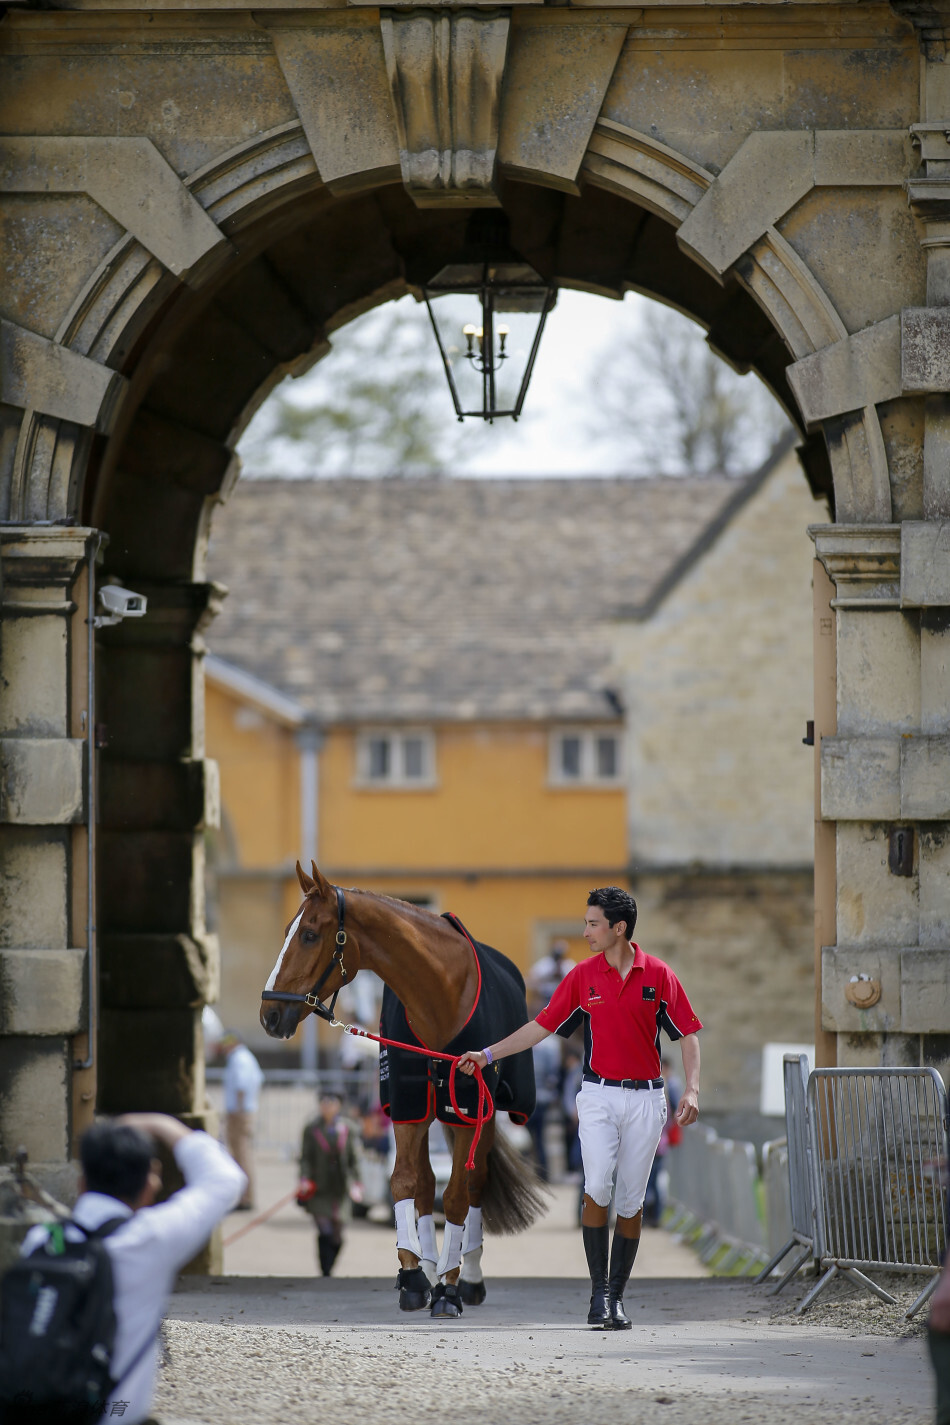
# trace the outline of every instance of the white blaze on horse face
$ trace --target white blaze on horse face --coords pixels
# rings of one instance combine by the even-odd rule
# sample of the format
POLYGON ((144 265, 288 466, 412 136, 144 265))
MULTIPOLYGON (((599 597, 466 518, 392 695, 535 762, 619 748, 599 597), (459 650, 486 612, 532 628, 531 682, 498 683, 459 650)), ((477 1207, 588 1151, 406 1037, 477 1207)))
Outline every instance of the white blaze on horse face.
POLYGON ((265 990, 273 990, 285 955, 298 929, 304 913, 303 907, 289 929, 289 930, 272 972, 265 985, 265 990))

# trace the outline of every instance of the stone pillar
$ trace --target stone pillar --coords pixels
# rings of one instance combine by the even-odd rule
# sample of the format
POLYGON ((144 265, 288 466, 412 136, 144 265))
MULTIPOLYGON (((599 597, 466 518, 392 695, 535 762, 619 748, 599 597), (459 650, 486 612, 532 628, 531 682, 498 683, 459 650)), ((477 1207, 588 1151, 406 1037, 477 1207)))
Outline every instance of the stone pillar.
POLYGON ((945 606, 934 610, 921 606, 930 594, 950 606, 950 559, 943 567, 932 551, 941 527, 907 522, 903 525, 815 527, 816 554, 835 585, 834 609, 837 627, 837 727, 834 735, 822 737, 820 752, 820 813, 823 821, 836 823, 837 865, 836 942, 822 950, 822 1026, 837 1034, 839 1065, 933 1065, 945 1071, 950 1060, 950 737, 950 646, 945 606), (918 546, 921 529, 932 536, 928 553, 918 546))
POLYGON ((209 584, 134 583, 149 603, 146 618, 127 621, 102 633, 99 683, 102 730, 99 871, 102 1011, 101 1016, 99 1107, 104 1111, 154 1110, 173 1114, 196 1126, 205 1126, 206 1109, 201 1011, 207 999, 217 997, 218 941, 206 931, 204 900, 204 832, 219 822, 218 768, 203 758, 203 629, 217 610, 221 589, 209 584))
POLYGON ((835 586, 837 727, 820 745, 820 818, 835 825, 837 880, 834 942, 822 947, 821 1026, 837 1035, 837 1063, 950 1066, 950 385, 950 6, 943 0, 924 7, 907 0, 895 0, 895 7, 916 26, 921 52, 920 122, 910 127, 923 170, 908 182, 908 196, 927 263, 926 307, 901 310, 899 389, 904 396, 924 400, 922 490, 901 524, 847 524, 813 529, 818 557, 835 586))
POLYGON ((86 1034, 97 1007, 88 994, 88 951, 94 944, 94 906, 89 906, 90 826, 95 823, 92 732, 89 697, 90 628, 87 621, 90 565, 102 539, 95 530, 50 525, 0 528, 0 570, 3 620, 0 632, 0 1085, 0 1163, 8 1163, 20 1144, 28 1150, 31 1169, 49 1189, 68 1198, 75 1179, 68 1165, 77 1136, 92 1116, 96 1086, 96 1053, 86 1034))
MULTIPOLYGON (((215 1134, 218 1125, 206 1102, 201 1010, 218 992, 218 941, 205 926, 204 832, 220 824, 217 765, 204 759, 204 644, 201 634, 220 606, 221 586, 203 583, 153 583, 130 579, 130 584, 147 598, 147 615, 103 631, 99 658, 100 774, 99 884, 101 1020, 98 1106, 102 1112, 162 1111, 215 1134)), ((220 1229, 216 1229, 207 1247, 190 1263, 189 1271, 204 1273, 222 1270, 220 1229)), ((181 1185, 171 1159, 165 1162, 166 1190, 181 1185)))

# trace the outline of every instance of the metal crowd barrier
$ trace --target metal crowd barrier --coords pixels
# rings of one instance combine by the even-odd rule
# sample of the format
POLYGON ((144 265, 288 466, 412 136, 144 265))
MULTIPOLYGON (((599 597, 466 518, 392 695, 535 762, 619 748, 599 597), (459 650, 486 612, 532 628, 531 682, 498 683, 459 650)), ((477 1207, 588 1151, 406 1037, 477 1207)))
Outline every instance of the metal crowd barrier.
POLYGON ((897 1300, 864 1274, 868 1270, 926 1274, 932 1278, 905 1314, 909 1319, 933 1293, 948 1236, 941 1179, 947 1144, 947 1096, 941 1079, 934 1069, 817 1069, 807 1083, 811 1178, 815 1225, 815 1254, 824 1273, 797 1309, 802 1313, 839 1272, 892 1305, 897 1300))
POLYGON ((765 1203, 766 1238, 766 1252, 777 1255, 785 1243, 786 1245, 792 1230, 787 1141, 783 1138, 766 1142, 762 1148, 762 1178, 765 1203))
POLYGON ((947 1156, 948 1106, 943 1082, 933 1069, 819 1069, 809 1075, 805 1056, 785 1057, 786 1140, 766 1145, 761 1185, 753 1145, 719 1138, 710 1128, 696 1124, 667 1158, 673 1212, 666 1225, 682 1234, 717 1271, 744 1270, 772 1255, 755 1280, 763 1283, 793 1251, 790 1264, 771 1290, 778 1294, 804 1265, 812 1260, 818 1279, 795 1309, 801 1315, 839 1273, 892 1305, 897 1299, 865 1274, 870 1270, 925 1275, 930 1280, 905 1313, 909 1320, 934 1291, 948 1238, 942 1173, 947 1156), (764 1221, 757 1202, 760 1185, 765 1191, 764 1221))
POLYGON ((765 1257, 765 1232, 758 1205, 758 1172, 753 1144, 718 1137, 712 1129, 698 1124, 684 1132, 680 1144, 665 1157, 669 1175, 669 1201, 674 1215, 664 1224, 688 1238, 704 1262, 715 1263, 716 1272, 749 1271, 765 1257))
POLYGON ((757 1284, 764 1281, 794 1247, 799 1249, 794 1261, 771 1291, 773 1295, 781 1291, 808 1259, 816 1257, 807 1109, 808 1061, 805 1055, 785 1055, 783 1065, 786 1123, 786 1150, 790 1235, 756 1278, 757 1284))

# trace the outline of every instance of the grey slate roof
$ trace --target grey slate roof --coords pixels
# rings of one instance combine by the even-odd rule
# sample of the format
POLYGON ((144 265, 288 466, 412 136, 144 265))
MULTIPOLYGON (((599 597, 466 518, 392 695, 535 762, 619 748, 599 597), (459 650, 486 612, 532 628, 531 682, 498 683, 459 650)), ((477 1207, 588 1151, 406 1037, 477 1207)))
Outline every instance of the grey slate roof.
POLYGON ((394 477, 389 479, 242 480, 214 521, 207 573, 232 591, 207 637, 211 652, 271 684, 325 723, 431 722, 482 719, 613 719, 618 712, 611 700, 607 623, 618 611, 644 605, 737 493, 737 481, 722 477, 637 479, 456 479, 394 477))

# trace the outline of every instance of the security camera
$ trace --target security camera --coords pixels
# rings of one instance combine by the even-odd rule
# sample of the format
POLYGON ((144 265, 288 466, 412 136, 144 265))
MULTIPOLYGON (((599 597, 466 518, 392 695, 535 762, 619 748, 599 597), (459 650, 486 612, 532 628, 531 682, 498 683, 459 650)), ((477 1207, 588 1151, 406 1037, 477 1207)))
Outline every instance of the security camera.
POLYGON ((94 618, 93 623, 96 628, 111 626, 116 624, 128 617, 141 617, 145 615, 147 607, 146 597, 116 584, 109 584, 100 588, 98 592, 99 606, 104 612, 94 618))

